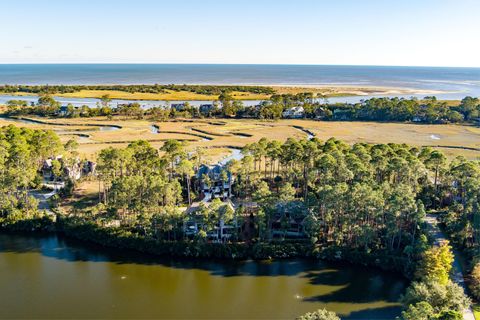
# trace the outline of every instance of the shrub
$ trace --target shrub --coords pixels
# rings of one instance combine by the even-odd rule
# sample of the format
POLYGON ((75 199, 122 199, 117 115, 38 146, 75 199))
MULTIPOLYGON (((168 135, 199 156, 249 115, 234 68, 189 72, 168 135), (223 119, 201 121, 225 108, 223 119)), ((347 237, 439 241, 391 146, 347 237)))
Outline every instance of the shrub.
POLYGON ((434 280, 427 280, 423 282, 413 282, 406 292, 402 299, 403 304, 409 309, 411 305, 415 305, 422 302, 426 302, 433 308, 434 312, 439 314, 442 312, 449 310, 460 312, 469 307, 471 303, 469 299, 464 293, 463 288, 454 283, 450 280, 444 285, 434 280))
POLYGON ((480 299, 480 262, 476 263, 470 275, 470 289, 472 294, 476 299, 480 299))
POLYGON ((424 301, 413 304, 412 304, 408 306, 407 310, 403 311, 402 314, 402 319, 405 320, 428 320, 432 319, 435 315, 435 313, 432 306, 428 303, 424 301))
POLYGON ((329 311, 325 309, 319 309, 319 310, 312 312, 307 313, 297 318, 297 320, 340 320, 340 318, 333 312, 329 311))
POLYGON ((452 265, 454 259, 453 254, 449 245, 447 242, 438 247, 433 247, 425 252, 422 260, 416 273, 417 277, 421 279, 433 279, 438 282, 444 285, 448 283, 449 279, 449 275, 452 265))

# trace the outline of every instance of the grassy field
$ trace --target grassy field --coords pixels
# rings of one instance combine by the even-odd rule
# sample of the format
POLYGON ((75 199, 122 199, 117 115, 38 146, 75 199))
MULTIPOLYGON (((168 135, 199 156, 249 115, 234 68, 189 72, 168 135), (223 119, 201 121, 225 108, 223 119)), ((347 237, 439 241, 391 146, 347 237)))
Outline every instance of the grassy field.
MULTIPOLYGON (((57 119, 44 120, 45 124, 36 124, 16 123, 16 125, 34 128, 51 129, 59 133, 63 141, 73 138, 78 140, 80 145, 79 150, 85 157, 94 157, 97 152, 106 147, 123 147, 132 141, 140 139, 148 140, 156 147, 161 147, 166 139, 176 139, 186 141, 189 148, 204 147, 208 149, 208 154, 212 161, 216 160, 228 154, 231 147, 242 148, 245 144, 257 141, 262 137, 284 141, 289 137, 300 138, 307 137, 307 133, 301 129, 306 129, 315 135, 318 139, 323 140, 333 137, 344 140, 351 144, 359 142, 378 143, 405 143, 416 146, 430 146, 440 149, 450 158, 460 155, 470 159, 480 159, 480 128, 466 125, 428 125, 397 123, 355 122, 330 122, 306 120, 291 120, 265 121, 244 119, 240 120, 204 119, 191 120, 187 119, 165 122, 155 122, 144 120, 124 120, 117 118, 110 120, 104 118, 57 119), (115 125, 120 127, 111 131, 99 128, 98 125, 107 126, 115 125), (158 134, 151 125, 156 125, 160 129, 158 134)), ((0 126, 15 123, 5 120, 0 118, 0 126)))
MULTIPOLYGON (((108 95, 111 99, 134 100, 142 100, 175 101, 191 100, 208 101, 218 100, 218 95, 200 94, 188 91, 181 91, 165 90, 167 93, 143 93, 139 92, 135 93, 131 93, 122 91, 110 90, 83 90, 72 93, 56 94, 54 96, 77 98, 100 98, 105 95, 108 95)), ((289 93, 296 94, 294 93, 311 92, 317 94, 324 94, 330 96, 335 96, 356 95, 354 94, 343 93, 327 89, 301 88, 291 88, 277 87, 275 89, 277 94, 289 93)), ((234 91, 229 93, 234 99, 241 100, 263 100, 268 99, 271 95, 263 94, 259 94, 234 91)), ((8 95, 20 96, 28 96, 32 93, 17 92, 15 93, 8 93, 8 95)))
MULTIPOLYGON (((163 93, 143 93, 139 92, 133 93, 129 93, 124 91, 110 90, 81 90, 73 93, 55 94, 55 96, 65 97, 86 98, 99 98, 106 95, 113 99, 136 100, 165 100, 170 101, 193 100, 210 101, 219 99, 217 95, 200 94, 188 91, 179 91, 167 90, 163 93)), ((309 92, 318 95, 329 97, 384 94, 382 95, 394 94, 408 94, 423 93, 413 89, 403 88, 381 87, 330 86, 268 86, 274 89, 277 94, 295 94, 309 92)), ((270 95, 234 91, 229 94, 234 98, 240 100, 261 100, 268 99, 270 95)), ((33 94, 22 92, 4 93, 9 95, 24 96, 33 94)), ((433 94, 436 92, 423 92, 426 94, 433 94)))
MULTIPOLYGON (((137 100, 165 100, 169 101, 182 100, 200 100, 209 101, 218 99, 218 95, 212 95, 200 94, 188 91, 178 91, 166 90, 166 93, 130 93, 122 91, 104 90, 82 90, 78 92, 62 94, 58 94, 57 96, 83 98, 99 98, 105 95, 109 95, 110 98, 114 99, 137 100)), ((270 96, 263 94, 257 94, 245 92, 235 92, 231 92, 232 97, 239 100, 259 100, 266 99, 270 96)))

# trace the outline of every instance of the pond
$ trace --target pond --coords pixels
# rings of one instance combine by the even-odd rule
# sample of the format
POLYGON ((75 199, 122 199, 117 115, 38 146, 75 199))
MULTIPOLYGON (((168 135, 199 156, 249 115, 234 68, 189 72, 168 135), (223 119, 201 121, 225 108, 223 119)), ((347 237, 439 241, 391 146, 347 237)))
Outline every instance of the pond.
POLYGON ((407 280, 396 274, 357 266, 341 265, 309 260, 291 260, 268 262, 245 261, 241 262, 228 262, 197 260, 177 260, 146 256, 141 254, 89 245, 57 235, 0 234, 0 310, 3 318, 199 318, 207 319, 272 318, 292 319, 303 313, 325 307, 342 315, 347 319, 392 319, 401 312, 397 301, 407 285, 407 280))
POLYGON ((243 155, 240 149, 229 148, 230 152, 230 155, 226 156, 221 160, 220 159, 219 164, 224 165, 228 163, 229 161, 234 160, 240 161, 243 157, 243 155))

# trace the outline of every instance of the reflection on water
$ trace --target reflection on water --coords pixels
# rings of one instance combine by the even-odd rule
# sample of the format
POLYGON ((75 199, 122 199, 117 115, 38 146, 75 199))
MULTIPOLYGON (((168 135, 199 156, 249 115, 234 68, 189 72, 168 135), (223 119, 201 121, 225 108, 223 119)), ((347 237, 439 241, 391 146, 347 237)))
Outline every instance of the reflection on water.
POLYGON ((345 319, 393 319, 400 312, 397 301, 407 282, 398 275, 356 266, 344 266, 309 260, 294 260, 267 262, 246 261, 242 262, 226 262, 198 260, 193 261, 155 258, 135 253, 82 244, 76 241, 53 235, 45 236, 33 236, 0 234, 0 309, 3 317, 118 318, 270 318, 292 318, 309 311, 324 307, 343 315, 345 319))

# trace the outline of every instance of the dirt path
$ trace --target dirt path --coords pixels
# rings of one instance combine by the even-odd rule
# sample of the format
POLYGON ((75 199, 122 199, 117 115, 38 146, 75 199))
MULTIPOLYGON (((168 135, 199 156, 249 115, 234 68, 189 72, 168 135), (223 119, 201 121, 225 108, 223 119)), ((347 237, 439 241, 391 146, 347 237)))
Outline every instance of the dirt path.
MULTIPOLYGON (((430 214, 426 216, 425 220, 429 226, 430 232, 434 238, 434 245, 439 246, 442 242, 446 241, 446 237, 439 227, 437 217, 438 216, 430 214)), ((464 289, 465 292, 466 287, 462 270, 461 265, 459 261, 459 254, 454 249, 454 261, 452 267, 452 272, 451 276, 452 280, 464 289)), ((464 310, 463 317, 464 320, 475 320, 473 312, 471 308, 467 308, 469 309, 464 310)))

